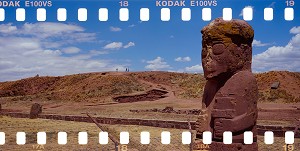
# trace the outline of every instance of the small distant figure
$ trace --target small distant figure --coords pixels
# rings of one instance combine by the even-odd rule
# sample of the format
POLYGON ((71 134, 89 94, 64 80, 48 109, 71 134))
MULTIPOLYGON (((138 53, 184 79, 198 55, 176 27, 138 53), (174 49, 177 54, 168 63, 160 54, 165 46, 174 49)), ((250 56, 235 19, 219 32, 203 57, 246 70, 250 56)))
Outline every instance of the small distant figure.
POLYGON ((118 68, 116 68, 116 72, 118 72, 118 68))
POLYGON ((125 72, 127 72, 127 68, 126 67, 125 72))

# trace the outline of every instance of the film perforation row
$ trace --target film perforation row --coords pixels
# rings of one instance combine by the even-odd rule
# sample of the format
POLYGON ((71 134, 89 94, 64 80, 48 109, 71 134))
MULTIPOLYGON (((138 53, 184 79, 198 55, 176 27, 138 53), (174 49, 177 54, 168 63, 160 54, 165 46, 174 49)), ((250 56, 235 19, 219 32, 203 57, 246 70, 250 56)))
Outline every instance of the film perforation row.
MULTIPOLYGON (((146 131, 144 131, 140 133, 140 143, 143 144, 150 144, 151 142, 151 136, 150 132, 146 131)), ((26 133, 24 132, 17 132, 16 135, 16 144, 21 145, 27 144, 26 143, 26 133)), ((170 144, 171 142, 171 133, 168 131, 162 131, 161 134, 161 143, 164 144, 170 144)), ((78 144, 79 144, 83 145, 88 144, 88 133, 86 132, 79 132, 78 135, 78 144)), ((274 142, 274 133, 271 131, 266 131, 264 134, 264 143, 267 144, 273 144, 274 142)), ((58 143, 59 145, 63 145, 67 144, 67 139, 68 137, 66 132, 58 132, 57 137, 58 143)), ((187 131, 183 131, 182 134, 182 144, 190 144, 192 139, 192 135, 191 132, 187 131)), ((47 136, 46 132, 38 132, 37 135, 37 144, 43 145, 46 144, 47 136)), ((120 132, 120 144, 129 144, 129 139, 130 137, 129 132, 125 131, 121 131, 123 132, 120 132)), ((292 131, 286 131, 285 134, 285 143, 288 144, 294 144, 294 132, 292 131)), ((231 144, 232 142, 232 132, 226 130, 223 134, 223 143, 226 144, 231 144)), ((108 144, 108 140, 109 140, 107 132, 101 132, 103 131, 99 132, 99 144, 108 144)), ((253 142, 253 133, 250 131, 246 131, 244 134, 244 143, 247 144, 252 144, 253 142)), ((207 131, 203 133, 203 144, 211 144, 212 142, 212 133, 208 131, 207 131)), ((0 145, 5 145, 5 134, 4 132, 0 132, 0 145)))
MULTIPOLYGON (((83 21, 88 21, 88 8, 79 8, 77 13, 78 21, 85 22, 83 21)), ((192 18, 192 12, 190 8, 181 8, 181 21, 190 21, 192 18)), ((171 10, 168 8, 161 8, 160 13, 161 21, 171 21, 171 10)), ((128 8, 120 8, 119 11, 119 20, 123 22, 129 20, 130 12, 128 8)), ((106 8, 100 8, 98 12, 99 21, 104 21, 104 22, 109 20, 109 10, 106 8)), ((47 17, 47 10, 44 8, 38 8, 36 11, 37 21, 46 21, 47 17)), ((150 12, 149 8, 140 8, 140 21, 150 21, 150 12)), ((23 8, 16 8, 16 21, 26 21, 26 10, 23 8)), ((243 19, 247 21, 253 20, 253 9, 249 7, 245 7, 243 10, 243 19)), ((57 11, 57 21, 67 21, 67 10, 64 8, 58 8, 57 11)), ((212 18, 212 12, 211 8, 202 8, 202 21, 210 21, 212 18)), ((290 21, 294 20, 294 8, 284 8, 284 17, 286 21, 290 21)), ((264 21, 272 21, 274 17, 274 13, 273 8, 264 8, 264 21)), ((223 20, 232 20, 232 8, 223 8, 223 20)), ((5 9, 0 8, 0 21, 5 21, 5 9)))

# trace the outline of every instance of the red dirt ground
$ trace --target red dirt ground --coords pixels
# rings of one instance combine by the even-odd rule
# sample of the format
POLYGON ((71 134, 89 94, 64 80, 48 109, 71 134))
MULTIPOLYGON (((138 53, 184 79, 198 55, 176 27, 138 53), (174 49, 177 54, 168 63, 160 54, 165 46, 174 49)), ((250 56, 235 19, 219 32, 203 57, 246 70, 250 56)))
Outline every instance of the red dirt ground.
MULTIPOLYGON (((198 74, 177 73, 167 72, 106 72, 104 73, 92 73, 80 74, 57 77, 34 77, 16 81, 4 82, 0 82, 0 101, 3 109, 18 110, 28 112, 33 103, 38 103, 43 104, 43 113, 72 114, 80 114, 88 111, 96 113, 102 116, 114 116, 150 118, 163 118, 170 119, 177 118, 177 115, 162 113, 163 114, 145 113, 139 115, 129 112, 130 109, 147 109, 158 108, 162 109, 167 106, 171 106, 175 109, 197 109, 201 108, 201 98, 205 81, 202 75, 198 74), (138 98, 141 96, 143 102, 119 103, 115 99, 128 98, 138 98), (147 92, 151 92, 156 89, 167 93, 154 93, 146 96, 147 92)), ((256 74, 256 78, 258 82, 260 97, 258 105, 259 109, 259 120, 280 121, 286 121, 290 123, 296 123, 300 116, 300 73, 289 72, 284 71, 271 72, 256 74), (279 88, 275 90, 270 89, 271 84, 277 81, 281 82, 279 88)))

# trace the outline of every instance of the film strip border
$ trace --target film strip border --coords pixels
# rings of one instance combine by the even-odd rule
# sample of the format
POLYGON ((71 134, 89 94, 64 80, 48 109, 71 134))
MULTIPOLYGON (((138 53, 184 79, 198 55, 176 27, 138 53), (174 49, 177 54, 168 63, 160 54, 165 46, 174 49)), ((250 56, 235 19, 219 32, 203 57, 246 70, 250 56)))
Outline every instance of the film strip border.
MULTIPOLYGON (((144 131, 140 133, 140 143, 143 144, 150 144, 150 132, 146 131, 144 131)), ((168 131, 165 131, 161 132, 161 143, 164 144, 170 144, 171 142, 171 133, 168 131)), ((16 142, 18 145, 22 145, 26 144, 26 133, 24 132, 17 132, 16 135, 16 142)), ((183 131, 182 134, 182 144, 191 144, 192 139, 192 135, 191 132, 187 131, 183 131)), ((266 131, 264 134, 264 143, 267 144, 273 144, 274 142, 274 133, 271 131, 266 131)), ((78 135, 78 144, 83 145, 87 144, 88 142, 88 133, 86 132, 79 132, 78 135)), ((67 140, 68 134, 65 132, 58 132, 57 138, 58 142, 59 145, 63 145, 67 144, 67 140)), ((37 144, 41 145, 45 145, 46 144, 47 136, 46 132, 38 132, 37 135, 37 144)), ((285 134, 285 143, 288 144, 294 144, 294 136, 295 136, 293 131, 286 131, 285 134)), ((226 130, 223 134, 223 143, 226 144, 232 144, 232 132, 226 130)), ((120 133, 120 144, 129 144, 129 132, 123 131, 121 132, 120 133)), ((244 143, 247 144, 252 144, 253 142, 253 134, 251 131, 248 131, 244 132, 244 143)), ((203 144, 211 144, 212 142, 212 133, 208 131, 207 131, 203 133, 203 144)), ((99 144, 108 144, 108 132, 99 132, 99 144)), ((5 145, 5 134, 4 132, 0 132, 0 145, 5 145)))
MULTIPOLYGON (((78 15, 78 21, 88 21, 88 8, 79 8, 77 13, 78 15)), ((46 21, 47 15, 47 10, 44 8, 38 8, 36 11, 37 21, 46 21)), ((107 8, 100 8, 98 12, 99 21, 108 21, 109 17, 109 12, 107 8)), ((129 21, 129 8, 120 8, 119 11, 119 21, 129 21)), ((150 12, 149 8, 140 8, 140 21, 150 21, 150 12)), ((182 21, 191 21, 191 8, 181 8, 181 17, 182 21)), ((253 18, 253 9, 250 7, 245 7, 243 10, 243 19, 250 22, 253 18)), ((26 10, 23 8, 16 8, 16 21, 26 21, 26 10)), ((64 8, 58 8, 57 11, 57 21, 67 21, 67 10, 64 8)), ((171 17, 171 12, 169 8, 161 8, 160 13, 161 11, 161 21, 170 21, 171 17)), ((202 21, 210 21, 212 18, 212 12, 211 8, 202 8, 202 21)), ((284 17, 286 21, 290 21, 294 20, 294 9, 289 7, 284 9, 284 17)), ((274 16, 273 15, 273 8, 264 8, 264 21, 272 21, 274 16)), ((223 8, 223 20, 232 20, 232 8, 223 8)), ((5 21, 5 9, 0 8, 0 21, 5 21)))

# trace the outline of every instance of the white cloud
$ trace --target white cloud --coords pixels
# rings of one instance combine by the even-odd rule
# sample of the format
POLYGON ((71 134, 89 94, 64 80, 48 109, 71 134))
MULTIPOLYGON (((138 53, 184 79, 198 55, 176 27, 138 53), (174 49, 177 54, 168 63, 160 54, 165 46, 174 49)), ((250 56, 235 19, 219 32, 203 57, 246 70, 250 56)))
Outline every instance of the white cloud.
POLYGON ((136 45, 135 44, 134 42, 129 42, 128 44, 124 46, 124 48, 128 48, 136 45))
POLYGON ((136 45, 135 44, 134 42, 130 42, 127 44, 123 46, 123 43, 121 42, 114 42, 110 43, 104 46, 103 48, 106 49, 113 49, 128 48, 136 45))
POLYGON ((92 50, 91 50, 88 52, 92 55, 96 55, 94 56, 98 55, 107 54, 110 52, 106 51, 92 50))
POLYGON ((67 54, 75 54, 80 52, 80 49, 76 47, 69 47, 62 49, 63 52, 67 54))
POLYGON ((300 26, 296 27, 293 27, 290 31, 290 33, 295 34, 299 34, 300 32, 300 26))
POLYGON ((300 33, 298 34, 297 34, 293 37, 292 38, 290 41, 290 43, 294 46, 292 47, 296 47, 297 50, 300 51, 300 33))
POLYGON ((134 24, 132 24, 127 27, 132 27, 130 28, 137 26, 134 24))
MULTIPOLYGON (((279 70, 300 71, 300 33, 299 33, 294 36, 291 39, 287 45, 283 46, 274 46, 270 47, 265 51, 259 54, 253 56, 253 70, 256 72, 261 72, 273 70, 279 70)), ((294 31, 294 30, 300 28, 298 27, 294 27, 290 31, 292 33, 298 33, 294 31)))
POLYGON ((59 23, 47 22, 41 22, 37 23, 26 23, 20 26, 15 26, 11 23, 5 24, 0 25, 0 33, 3 36, 7 37, 12 36, 27 37, 31 37, 40 39, 41 43, 39 43, 43 45, 47 48, 56 48, 60 47, 64 45, 76 43, 81 42, 92 42, 96 39, 96 35, 95 33, 91 33, 85 32, 84 28, 76 25, 70 24, 59 23))
POLYGON ((83 51, 79 54, 80 49, 72 46, 72 43, 87 42, 92 39, 95 39, 95 33, 86 33, 84 28, 75 25, 59 23, 39 24, 41 23, 31 24, 25 23, 24 25, 14 26, 11 24, 4 24, 0 25, 0 81, 15 80, 23 78, 35 76, 37 74, 43 76, 47 75, 52 76, 58 76, 70 74, 90 72, 109 71, 115 70, 115 67, 129 66, 128 63, 121 64, 122 62, 115 63, 114 61, 95 58, 93 58, 99 55, 109 53, 105 50, 97 50, 83 51), (72 53, 72 56, 65 56, 64 53, 72 53), (65 48, 63 50, 59 47, 65 48))
POLYGON ((0 27, 0 33, 2 33, 7 34, 12 33, 17 31, 17 27, 12 25, 12 23, 7 23, 9 24, 1 24, 0 27))
POLYGON ((71 34, 77 32, 83 32, 86 30, 85 29, 81 27, 76 25, 60 23, 46 22, 41 22, 37 23, 26 23, 22 26, 18 27, 13 25, 12 23, 4 24, 0 25, 0 33, 20 34, 23 35, 32 35, 40 38, 55 37, 64 36, 68 36, 65 34, 71 34))
POLYGON ((157 57, 157 58, 153 60, 147 61, 148 65, 145 66, 146 69, 149 69, 155 71, 163 69, 167 69, 171 68, 170 65, 167 64, 167 62, 165 62, 163 58, 159 57, 157 57))
POLYGON ((266 46, 271 44, 268 43, 262 43, 261 41, 257 40, 254 39, 252 43, 252 46, 255 47, 261 47, 266 46))
POLYGON ((187 62, 191 61, 191 58, 187 56, 188 57, 181 57, 175 58, 175 61, 180 62, 187 62))
POLYGON ((39 23, 26 23, 20 28, 22 29, 18 30, 20 34, 24 34, 33 35, 41 38, 54 37, 64 36, 68 36, 67 34, 82 32, 84 32, 85 29, 81 27, 76 25, 59 23, 46 22, 43 22, 39 23))
POLYGON ((70 43, 79 42, 94 42, 96 39, 96 34, 92 33, 84 33, 80 32, 82 33, 73 33, 69 35, 64 37, 63 41, 70 43), (70 40, 67 40, 67 38, 70 38, 70 40))
POLYGON ((123 30, 121 28, 117 27, 110 26, 110 31, 117 32, 123 30))
POLYGON ((123 43, 121 42, 114 42, 110 43, 104 46, 104 49, 119 49, 123 47, 123 43))
MULTIPOLYGON (((245 6, 245 8, 252 8, 252 10, 254 10, 254 6, 245 6)), ((242 9, 239 15, 239 16, 243 16, 243 9, 242 9)))
POLYGON ((16 65, 15 64, 15 63, 11 61, 5 60, 0 60, 0 70, 8 69, 16 65))
POLYGON ((198 65, 200 64, 189 67, 187 67, 186 66, 185 71, 190 72, 203 72, 203 70, 202 65, 198 65))

